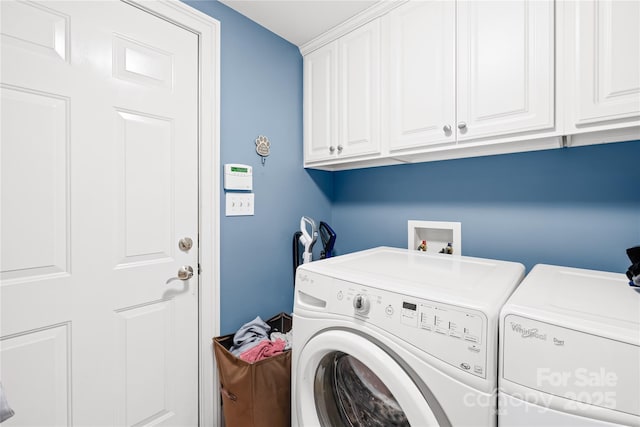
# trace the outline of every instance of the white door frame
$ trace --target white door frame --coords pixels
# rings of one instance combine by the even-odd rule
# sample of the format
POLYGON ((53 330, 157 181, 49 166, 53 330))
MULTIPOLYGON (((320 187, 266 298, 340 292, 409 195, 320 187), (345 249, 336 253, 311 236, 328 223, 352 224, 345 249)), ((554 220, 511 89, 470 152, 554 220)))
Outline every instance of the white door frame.
POLYGON ((199 41, 199 217, 199 262, 200 268, 199 291, 199 423, 202 427, 220 425, 219 400, 217 372, 215 368, 212 346, 212 338, 219 335, 219 272, 220 222, 219 217, 220 193, 219 180, 220 160, 219 156, 220 126, 220 22, 178 0, 121 0, 176 24, 198 35, 199 41))

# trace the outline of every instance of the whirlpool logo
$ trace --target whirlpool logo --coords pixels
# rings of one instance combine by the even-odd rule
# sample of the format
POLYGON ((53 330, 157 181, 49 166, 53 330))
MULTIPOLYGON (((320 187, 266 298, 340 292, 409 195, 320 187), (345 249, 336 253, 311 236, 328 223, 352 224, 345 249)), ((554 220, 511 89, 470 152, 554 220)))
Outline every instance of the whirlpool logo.
POLYGON ((523 338, 535 338, 546 341, 547 339, 547 334, 541 334, 537 328, 526 328, 521 325, 523 324, 518 323, 510 322, 512 330, 517 333, 523 338))

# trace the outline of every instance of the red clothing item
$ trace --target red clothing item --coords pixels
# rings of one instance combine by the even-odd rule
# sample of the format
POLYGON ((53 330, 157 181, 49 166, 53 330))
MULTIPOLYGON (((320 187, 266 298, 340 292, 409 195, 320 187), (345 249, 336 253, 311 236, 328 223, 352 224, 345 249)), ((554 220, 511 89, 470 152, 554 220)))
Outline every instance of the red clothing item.
POLYGON ((255 346, 248 350, 240 354, 240 358, 246 362, 253 363, 258 361, 278 354, 283 353, 286 344, 284 340, 278 338, 276 341, 272 341, 265 339, 255 346))

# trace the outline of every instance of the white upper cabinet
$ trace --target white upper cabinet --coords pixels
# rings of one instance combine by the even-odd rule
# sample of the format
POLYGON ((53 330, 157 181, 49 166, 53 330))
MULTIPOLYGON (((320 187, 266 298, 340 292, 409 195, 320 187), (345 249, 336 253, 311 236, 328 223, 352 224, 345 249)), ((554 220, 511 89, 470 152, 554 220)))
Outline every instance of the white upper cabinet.
POLYGON ((304 57, 304 146, 305 164, 329 160, 339 161, 344 158, 367 155, 380 154, 380 23, 377 19, 349 33, 345 36, 314 51, 304 57))
POLYGON ((446 158, 522 150, 526 144, 528 149, 559 147, 556 131, 554 77, 554 5, 553 1, 410 1, 388 13, 388 85, 387 89, 388 148, 391 155, 402 155, 404 161, 419 161, 440 158, 446 158), (535 142, 522 142, 538 138, 535 142))
POLYGON ((456 142, 455 121, 455 1, 423 1, 408 3, 392 11, 389 15, 389 78, 388 91, 389 107, 386 115, 389 121, 389 147, 390 151, 443 144, 450 144, 456 142))
MULTIPOLYGON (((610 130, 640 125, 640 1, 615 1, 607 0, 591 1, 585 0, 576 2, 563 2, 565 17, 564 24, 567 29, 565 47, 567 60, 565 77, 566 93, 566 134, 576 134, 598 130, 610 130)), ((640 138, 636 128, 635 138, 640 138)))
POLYGON ((458 1, 457 6, 457 109, 456 126, 458 130, 458 141, 500 136, 508 134, 547 130, 554 128, 554 3, 550 1, 458 1))
POLYGON ((337 40, 305 56, 303 65, 304 93, 304 152, 305 162, 314 160, 318 161, 332 158, 335 154, 335 147, 337 143, 337 40), (329 148, 333 146, 333 151, 329 148))
POLYGON ((493 138, 553 129, 555 124, 554 105, 554 10, 552 1, 419 1, 407 3, 389 13, 389 110, 389 152, 487 138, 493 138))
POLYGON ((338 144, 336 148, 338 156, 349 156, 376 153, 380 153, 380 94, 381 90, 380 69, 380 20, 374 20, 339 39, 338 43, 339 59, 338 63, 339 75, 338 83, 339 115, 339 135, 338 144))
POLYGON ((305 70, 305 166, 331 170, 399 163, 427 161, 640 139, 640 1, 614 0, 447 0, 410 0, 402 2, 379 2, 380 7, 365 16, 359 15, 303 47, 305 70))

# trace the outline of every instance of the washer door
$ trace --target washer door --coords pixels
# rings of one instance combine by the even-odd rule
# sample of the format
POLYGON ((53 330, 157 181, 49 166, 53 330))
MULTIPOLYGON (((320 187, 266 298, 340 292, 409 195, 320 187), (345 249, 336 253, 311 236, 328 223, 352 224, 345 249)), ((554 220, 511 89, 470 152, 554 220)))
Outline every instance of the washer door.
POLYGON ((396 359, 374 342, 358 334, 341 330, 328 330, 314 337, 300 350, 296 383, 296 409, 299 426, 348 427, 431 426, 450 425, 442 410, 422 381, 411 376, 396 359))

